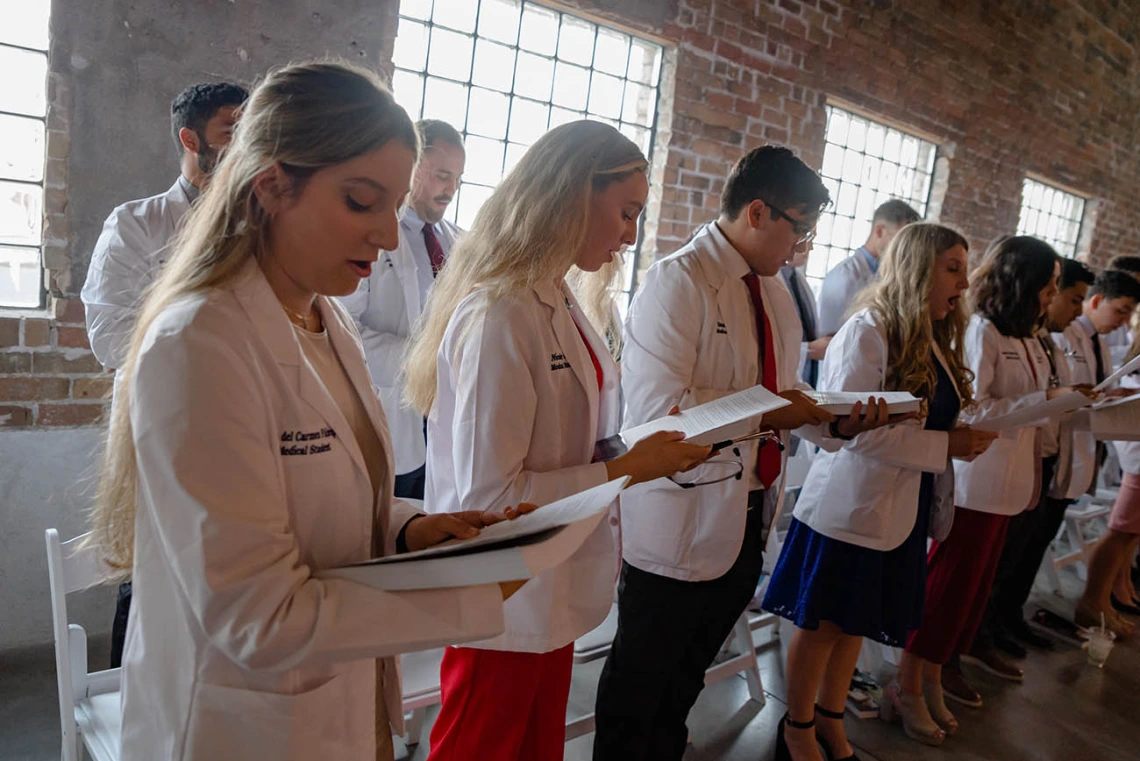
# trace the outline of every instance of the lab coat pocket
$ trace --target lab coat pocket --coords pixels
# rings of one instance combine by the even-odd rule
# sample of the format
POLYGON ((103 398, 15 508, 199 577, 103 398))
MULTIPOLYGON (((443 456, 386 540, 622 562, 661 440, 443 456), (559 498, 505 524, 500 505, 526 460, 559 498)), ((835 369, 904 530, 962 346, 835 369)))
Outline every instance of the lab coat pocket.
POLYGON ((187 729, 185 758, 218 761, 256 759, 328 759, 349 757, 353 739, 340 699, 345 698, 345 675, 333 677, 316 688, 296 694, 265 692, 205 683, 198 683, 192 701, 187 729))

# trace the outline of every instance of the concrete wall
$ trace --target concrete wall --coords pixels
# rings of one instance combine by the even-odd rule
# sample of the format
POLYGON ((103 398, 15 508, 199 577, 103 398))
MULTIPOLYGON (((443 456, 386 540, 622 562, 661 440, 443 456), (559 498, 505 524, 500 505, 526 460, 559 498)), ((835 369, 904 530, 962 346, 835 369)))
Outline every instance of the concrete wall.
MULTIPOLYGON (((54 430, 0 430, 0 602, 0 649, 51 642, 52 634, 44 535, 46 528, 57 528, 65 541, 86 531, 86 512, 95 483, 93 467, 103 431, 98 428, 54 430)), ((109 632, 114 606, 114 590, 98 588, 69 598, 69 615, 91 633, 109 632)))

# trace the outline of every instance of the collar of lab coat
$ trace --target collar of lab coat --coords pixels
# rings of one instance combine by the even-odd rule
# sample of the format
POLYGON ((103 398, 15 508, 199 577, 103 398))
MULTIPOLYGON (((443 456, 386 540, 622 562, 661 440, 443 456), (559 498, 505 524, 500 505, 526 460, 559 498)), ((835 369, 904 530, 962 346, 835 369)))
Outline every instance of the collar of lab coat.
POLYGON ((590 414, 589 420, 599 420, 600 395, 592 360, 579 334, 589 343, 602 368, 604 378, 615 379, 617 370, 607 347, 583 313, 569 286, 563 281, 557 285, 553 283, 536 285, 534 289, 539 301, 551 310, 551 325, 560 348, 587 396, 590 414), (574 314, 579 315, 579 320, 574 320, 574 314))
MULTIPOLYGON (((370 478, 364 458, 345 416, 328 392, 314 368, 305 359, 292 324, 255 260, 251 260, 244 268, 233 286, 234 295, 250 319, 260 337, 265 341, 279 365, 296 369, 288 374, 295 379, 298 395, 321 415, 343 445, 364 477, 370 478)), ((370 421, 386 451, 390 449, 383 427, 378 425, 378 405, 359 340, 349 326, 350 319, 342 307, 326 296, 317 296, 316 304, 334 350, 369 415, 370 421)))

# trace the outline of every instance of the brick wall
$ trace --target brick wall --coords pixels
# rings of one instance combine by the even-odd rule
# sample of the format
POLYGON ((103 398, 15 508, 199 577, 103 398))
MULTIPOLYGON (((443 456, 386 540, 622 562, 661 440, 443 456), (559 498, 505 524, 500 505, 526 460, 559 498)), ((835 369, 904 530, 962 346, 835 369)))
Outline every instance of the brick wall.
MULTIPOLYGON (((732 162, 748 149, 770 142, 789 144, 814 168, 821 164, 827 98, 832 97, 937 138, 941 149, 932 214, 964 231, 977 251, 992 237, 1016 229, 1022 178, 1029 171, 1090 195, 1095 226, 1085 230, 1094 264, 1121 253, 1140 253, 1140 163, 1140 77, 1136 76, 1140 16, 1133 3, 1116 0, 912 0, 562 0, 561 5, 660 39, 667 44, 651 201, 646 229, 646 262, 683 244, 695 225, 715 217, 722 182, 732 162)), ((86 259, 102 218, 67 211, 71 97, 62 56, 53 53, 49 116, 46 262, 53 296, 50 317, 0 318, 0 425, 84 425, 97 419, 98 396, 108 385, 84 347, 81 306, 76 300, 86 259)), ((380 50, 351 41, 345 50, 388 68, 395 29, 394 2, 381 2, 372 10, 380 50)), ((218 77, 255 66, 236 46, 219 65, 218 77)), ((238 40, 248 39, 241 18, 212 25, 238 40)), ((145 121, 129 114, 120 132, 136 132, 145 121)), ((196 72, 174 72, 168 76, 187 82, 196 72)), ((114 202, 140 195, 124 191, 114 202)), ((329 23, 313 13, 313 24, 329 23)))

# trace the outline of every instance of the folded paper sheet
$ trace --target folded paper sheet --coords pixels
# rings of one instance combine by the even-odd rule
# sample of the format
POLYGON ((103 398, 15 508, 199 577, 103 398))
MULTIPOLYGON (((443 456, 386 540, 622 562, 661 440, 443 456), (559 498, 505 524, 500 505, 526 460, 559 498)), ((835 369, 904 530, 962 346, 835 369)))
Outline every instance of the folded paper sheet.
POLYGON ((865 406, 868 399, 873 395, 877 400, 882 399, 887 401, 889 415, 914 413, 919 412, 922 401, 907 392, 884 392, 880 391, 860 392, 834 392, 814 391, 807 393, 817 404, 833 414, 840 416, 848 416, 855 404, 861 401, 865 406))
POLYGON ((541 507, 532 513, 487 527, 477 537, 467 540, 453 540, 422 550, 379 558, 350 566, 319 571, 316 577, 349 579, 380 589, 405 590, 456 587, 532 578, 560 564, 574 554, 595 529, 629 479, 625 476, 541 507))
POLYGON ((1045 424, 1048 419, 1092 405, 1093 401, 1081 393, 1075 391, 1046 402, 1014 411, 1005 415, 997 416, 975 423, 970 424, 973 429, 989 431, 1005 431, 1024 428, 1038 427, 1045 424))
POLYGON ((709 444, 726 437, 721 434, 743 422, 745 423, 766 413, 786 406, 791 403, 758 385, 682 411, 678 414, 663 417, 621 432, 620 437, 626 446, 631 446, 640 440, 660 431, 681 431, 687 439, 699 444, 709 444))

